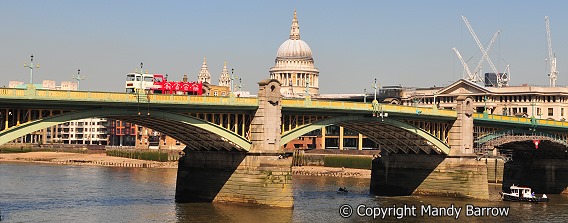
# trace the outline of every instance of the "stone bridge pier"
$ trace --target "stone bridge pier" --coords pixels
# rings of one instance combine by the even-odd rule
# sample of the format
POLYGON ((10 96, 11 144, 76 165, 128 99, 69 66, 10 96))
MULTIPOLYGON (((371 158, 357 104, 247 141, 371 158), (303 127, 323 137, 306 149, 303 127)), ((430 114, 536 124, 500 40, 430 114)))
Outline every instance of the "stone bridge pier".
POLYGON ((526 157, 517 158, 513 157, 513 160, 506 163, 505 162, 502 189, 509 192, 511 184, 531 187, 535 193, 558 194, 563 193, 568 194, 568 167, 568 162, 564 159, 542 159, 526 157))
POLYGON ((281 101, 280 84, 277 80, 264 80, 259 83, 259 107, 252 120, 250 133, 251 145, 250 151, 246 152, 226 151, 185 151, 185 155, 179 161, 176 189, 176 202, 225 202, 288 208, 293 208, 293 198, 291 162, 293 158, 279 159, 282 152, 280 148, 281 101))
POLYGON ((456 109, 459 115, 451 127, 449 137, 450 153, 446 155, 399 154, 382 153, 380 157, 373 159, 371 179, 370 192, 377 195, 394 196, 400 196, 416 194, 442 195, 485 199, 489 199, 489 192, 487 178, 487 168, 485 162, 477 161, 473 149, 473 104, 470 98, 458 96, 456 109))

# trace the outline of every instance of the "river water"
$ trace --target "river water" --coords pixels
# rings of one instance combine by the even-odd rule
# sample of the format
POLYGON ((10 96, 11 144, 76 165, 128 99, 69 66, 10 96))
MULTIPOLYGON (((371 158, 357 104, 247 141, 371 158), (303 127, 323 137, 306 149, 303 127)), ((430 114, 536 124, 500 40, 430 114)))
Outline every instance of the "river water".
POLYGON ((174 203, 176 173, 177 169, 159 169, 53 165, 25 163, 0 163, 0 214, 3 222, 244 222, 368 222, 372 221, 401 222, 445 222, 455 219, 457 214, 447 207, 462 208, 461 212, 457 217, 458 221, 479 222, 512 222, 568 222, 568 195, 547 195, 552 200, 546 204, 536 204, 420 196, 394 197, 375 197, 368 193, 369 179, 301 176, 294 176, 294 186, 295 205, 294 209, 275 209, 219 204, 200 203, 178 204, 174 203), (471 208, 471 214, 475 214, 475 207, 500 207, 508 210, 508 216, 466 216, 467 207, 471 208), (365 216, 375 214, 383 214, 378 207, 393 207, 393 211, 383 217, 365 216), (352 211, 350 218, 343 218, 340 214, 340 206, 345 214, 349 213, 345 205, 349 205, 352 211), (339 186, 345 186, 350 193, 340 194, 336 192, 339 186), (411 212, 411 207, 416 207, 415 213, 411 212), (432 216, 443 213, 447 216, 432 216), (401 211, 397 214, 394 207, 401 211))

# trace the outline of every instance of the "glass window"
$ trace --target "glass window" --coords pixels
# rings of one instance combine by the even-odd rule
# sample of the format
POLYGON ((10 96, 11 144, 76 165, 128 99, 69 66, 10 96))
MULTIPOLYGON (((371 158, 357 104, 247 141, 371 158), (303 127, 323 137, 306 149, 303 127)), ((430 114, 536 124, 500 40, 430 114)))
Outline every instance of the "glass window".
POLYGON ((135 79, 134 75, 129 74, 128 76, 127 74, 127 78, 126 81, 134 81, 135 79))
POLYGON ((153 77, 150 77, 146 76, 145 78, 144 76, 144 81, 147 82, 153 82, 153 77))
POLYGON ((553 108, 548 108, 548 116, 553 116, 554 115, 553 108))

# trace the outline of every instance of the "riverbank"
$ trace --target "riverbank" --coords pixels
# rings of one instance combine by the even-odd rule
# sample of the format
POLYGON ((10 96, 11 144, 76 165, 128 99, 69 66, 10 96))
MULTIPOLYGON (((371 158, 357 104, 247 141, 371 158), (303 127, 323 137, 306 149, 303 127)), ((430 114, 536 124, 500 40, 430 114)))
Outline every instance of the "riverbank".
MULTIPOLYGON (((118 157, 108 156, 104 153, 92 154, 87 154, 63 152, 29 152, 25 153, 0 153, 0 162, 29 162, 54 164, 71 165, 111 166, 124 167, 157 168, 178 168, 178 162, 162 162, 142 160, 118 157)), ((366 178, 370 179, 371 174, 371 170, 342 168, 315 166, 296 166, 292 168, 292 174, 297 175, 322 176, 343 177, 366 178)))
POLYGON ((361 178, 365 178, 370 179, 371 177, 371 170, 363 169, 340 168, 334 167, 312 166, 294 166, 292 169, 292 173, 295 175, 301 175, 320 176, 343 177, 361 178))
POLYGON ((52 164, 75 165, 107 166, 130 167, 155 168, 177 168, 177 162, 162 162, 142 160, 133 159, 109 156, 103 153, 95 154, 87 154, 63 152, 28 152, 26 153, 6 153, 0 154, 0 162, 25 162, 48 163, 52 164))

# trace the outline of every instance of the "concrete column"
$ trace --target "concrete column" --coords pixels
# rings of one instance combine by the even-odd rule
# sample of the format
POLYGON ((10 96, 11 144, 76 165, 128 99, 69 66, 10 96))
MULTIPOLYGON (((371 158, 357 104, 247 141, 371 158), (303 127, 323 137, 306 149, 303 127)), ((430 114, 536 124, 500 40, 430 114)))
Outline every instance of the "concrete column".
POLYGON ((326 147, 326 127, 322 127, 321 131, 322 149, 325 149, 326 147))
POLYGON ((5 123, 4 130, 8 128, 10 115, 9 114, 9 109, 5 109, 5 123))
POLYGON ((359 133, 358 136, 358 150, 362 150, 363 144, 363 137, 361 133, 359 133))
POLYGON ((339 133, 338 146, 339 150, 343 150, 344 140, 344 128, 341 126, 339 126, 339 133))
POLYGON ((20 115, 21 109, 17 109, 17 119, 16 126, 19 126, 20 124, 20 115))

